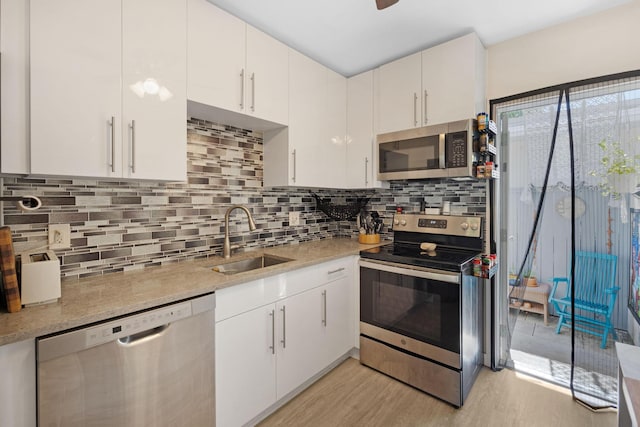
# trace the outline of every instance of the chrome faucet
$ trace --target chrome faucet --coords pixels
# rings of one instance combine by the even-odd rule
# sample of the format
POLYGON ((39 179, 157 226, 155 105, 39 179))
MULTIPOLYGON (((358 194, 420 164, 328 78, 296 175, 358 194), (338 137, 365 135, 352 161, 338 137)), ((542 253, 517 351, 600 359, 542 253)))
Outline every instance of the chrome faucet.
POLYGON ((231 247, 230 243, 229 234, 229 217, 231 212, 235 209, 241 209, 247 214, 249 225, 250 230, 253 231, 257 228, 249 210, 245 206, 239 205, 235 205, 228 208, 225 214, 225 235, 223 249, 223 254, 224 258, 231 258, 231 250, 237 248, 238 246, 231 247))

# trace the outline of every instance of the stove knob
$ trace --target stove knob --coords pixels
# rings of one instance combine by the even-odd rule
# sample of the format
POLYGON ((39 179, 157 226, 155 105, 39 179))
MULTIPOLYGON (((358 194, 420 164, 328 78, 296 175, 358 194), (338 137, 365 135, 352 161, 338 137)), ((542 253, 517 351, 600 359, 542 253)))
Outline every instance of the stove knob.
POLYGON ((398 221, 400 220, 394 219, 393 223, 395 224, 393 225, 399 225, 400 222, 398 221))
POLYGON ((405 220, 401 220, 400 223, 400 225, 405 226, 407 224, 405 220))
POLYGON ((467 230, 469 228, 469 224, 465 222, 464 222, 460 225, 463 230, 467 230))
POLYGON ((479 226, 479 224, 477 223, 472 223, 470 227, 471 229, 471 230, 475 231, 478 230, 479 226))

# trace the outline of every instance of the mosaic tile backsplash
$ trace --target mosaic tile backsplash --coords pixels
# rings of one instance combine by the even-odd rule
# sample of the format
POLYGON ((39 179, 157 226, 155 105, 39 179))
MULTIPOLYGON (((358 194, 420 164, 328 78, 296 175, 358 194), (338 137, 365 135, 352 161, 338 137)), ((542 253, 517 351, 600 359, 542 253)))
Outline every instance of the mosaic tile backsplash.
MULTIPOLYGON (((485 210, 485 182, 457 182, 445 180, 411 181, 393 181, 388 189, 364 190, 339 190, 292 188, 262 188, 263 144, 262 134, 191 118, 188 122, 188 183, 166 183, 55 178, 4 177, 4 196, 32 194, 42 198, 43 208, 27 213, 19 211, 13 203, 5 203, 3 210, 4 224, 12 228, 15 252, 46 247, 49 224, 62 223, 71 224, 71 248, 55 251, 61 261, 61 274, 65 279, 136 269, 221 253, 224 235, 224 215, 228 207, 234 204, 246 205, 252 213, 257 226, 257 231, 249 232, 246 216, 238 209, 230 217, 230 233, 232 244, 244 245, 242 250, 335 237, 355 237, 358 232, 355 221, 335 221, 317 209, 312 192, 337 204, 351 203, 358 197, 369 197, 368 209, 378 211, 389 225, 397 205, 409 212, 418 211, 422 199, 429 206, 441 206, 443 201, 451 201, 452 214, 483 214, 485 210), (288 211, 300 211, 301 226, 289 227, 288 211)), ((387 230, 384 237, 391 238, 387 230)))

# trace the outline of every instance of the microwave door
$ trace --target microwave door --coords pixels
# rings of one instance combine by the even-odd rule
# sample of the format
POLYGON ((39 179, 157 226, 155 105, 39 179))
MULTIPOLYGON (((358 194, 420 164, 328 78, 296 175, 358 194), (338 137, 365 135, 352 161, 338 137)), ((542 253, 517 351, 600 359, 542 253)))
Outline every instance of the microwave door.
POLYGON ((438 134, 416 138, 379 143, 379 179, 407 179, 445 176, 442 171, 445 167, 445 134, 438 134))

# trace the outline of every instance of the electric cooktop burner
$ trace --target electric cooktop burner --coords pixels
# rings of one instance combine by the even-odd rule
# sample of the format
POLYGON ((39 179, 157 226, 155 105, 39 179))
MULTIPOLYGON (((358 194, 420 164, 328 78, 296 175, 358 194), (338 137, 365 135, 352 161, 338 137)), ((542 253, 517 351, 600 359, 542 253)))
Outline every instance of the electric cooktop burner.
POLYGON ((477 250, 467 250, 463 249, 438 247, 433 251, 424 251, 420 250, 419 246, 400 244, 396 243, 361 251, 360 256, 365 258, 395 263, 413 265, 422 267, 440 269, 450 271, 460 271, 464 265, 473 260, 474 257, 481 253, 477 250))
POLYGON ((363 258, 399 264, 409 265, 451 271, 460 271, 470 267, 470 262, 481 253, 482 243, 482 217, 429 215, 417 214, 396 214, 393 221, 394 237, 395 243, 361 251, 359 255, 363 258), (421 243, 436 243, 436 248, 432 251, 427 251, 420 248, 421 243))

